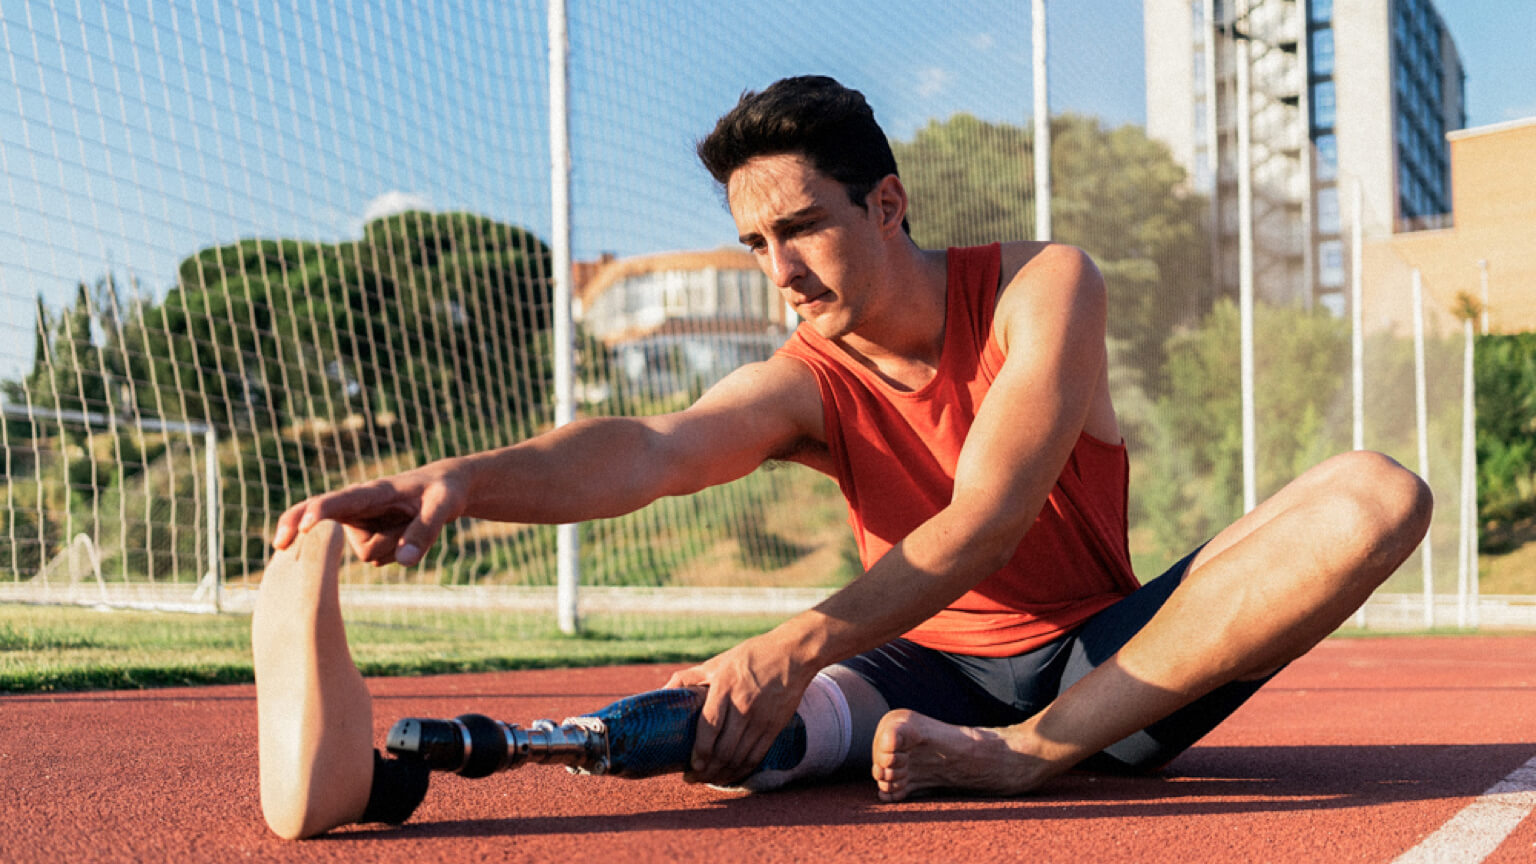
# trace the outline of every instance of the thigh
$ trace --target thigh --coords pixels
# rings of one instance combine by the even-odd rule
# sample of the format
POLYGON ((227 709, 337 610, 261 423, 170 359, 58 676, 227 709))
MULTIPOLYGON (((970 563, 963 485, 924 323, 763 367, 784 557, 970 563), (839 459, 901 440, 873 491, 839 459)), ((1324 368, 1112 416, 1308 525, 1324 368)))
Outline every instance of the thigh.
MULTIPOLYGON (((1268 677, 1261 680, 1232 682, 1217 689, 1159 721, 1109 747, 1082 763, 1086 769, 1120 772, 1146 772, 1162 767, 1222 722, 1266 682, 1268 677)), ((1128 640, 1151 620, 1180 583, 1201 550, 1197 549, 1157 578, 1088 621, 1074 636, 1060 681, 1061 691, 1067 688, 1114 655, 1128 640)))
POLYGON ((838 664, 862 678, 877 690, 891 709, 909 709, 947 723, 961 725, 1000 726, 1019 722, 1024 718, 1005 696, 992 693, 974 678, 974 670, 957 661, 957 656, 924 647, 905 639, 896 640, 838 664))

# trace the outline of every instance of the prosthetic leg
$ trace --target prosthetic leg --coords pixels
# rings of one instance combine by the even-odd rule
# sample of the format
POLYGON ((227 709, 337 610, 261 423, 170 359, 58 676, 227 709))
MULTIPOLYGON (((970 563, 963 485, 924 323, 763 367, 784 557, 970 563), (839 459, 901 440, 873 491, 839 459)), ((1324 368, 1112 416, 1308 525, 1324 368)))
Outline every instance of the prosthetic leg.
MULTIPOLYGON (((530 763, 558 764, 575 773, 637 778, 684 771, 688 767, 705 695, 702 689, 685 688, 652 691, 625 698, 593 713, 570 718, 559 724, 546 720, 535 721, 526 728, 470 713, 451 719, 404 718, 393 725, 385 744, 393 759, 376 754, 374 777, 365 821, 404 822, 424 798, 432 771, 453 772, 468 778, 481 778, 530 763)), ((772 790, 802 778, 826 775, 839 768, 850 751, 851 722, 847 703, 834 681, 823 672, 814 678, 791 721, 777 737, 761 764, 741 782, 741 788, 759 792, 772 790)))
MULTIPOLYGON (((386 747, 396 758, 420 760, 427 768, 477 778, 531 763, 558 763, 577 773, 637 778, 685 770, 691 755, 696 727, 705 697, 693 688, 651 691, 621 700, 595 713, 570 718, 558 725, 546 719, 533 722, 527 729, 470 713, 450 720, 407 718, 397 722, 388 735, 386 747)), ((802 761, 806 750, 806 729, 798 713, 775 741, 758 770, 786 771, 802 761)))

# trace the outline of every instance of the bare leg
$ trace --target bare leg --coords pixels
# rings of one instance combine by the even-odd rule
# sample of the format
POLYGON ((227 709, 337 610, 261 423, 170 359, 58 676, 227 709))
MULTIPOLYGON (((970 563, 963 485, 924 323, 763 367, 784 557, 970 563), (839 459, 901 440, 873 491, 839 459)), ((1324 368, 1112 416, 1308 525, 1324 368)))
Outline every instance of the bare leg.
POLYGON ((252 621, 252 637, 258 705, 260 785, 263 814, 272 831, 285 839, 305 838, 360 819, 368 803, 373 769, 371 696, 349 653, 338 601, 338 571, 343 545, 342 530, 333 523, 322 523, 298 538, 288 550, 276 553, 265 572, 252 621))
POLYGON ((1431 511, 1430 494, 1424 483, 1385 456, 1352 452, 1318 465, 1217 536, 1194 561, 1186 577, 1151 621, 1112 658, 1076 683, 1039 714, 1016 726, 990 730, 955 727, 909 711, 892 711, 882 719, 873 744, 874 774, 883 800, 895 801, 926 789, 945 788, 1004 795, 1021 794, 1066 771, 1081 760, 1231 681, 1258 679, 1304 653, 1344 622, 1414 549, 1427 530, 1431 511))

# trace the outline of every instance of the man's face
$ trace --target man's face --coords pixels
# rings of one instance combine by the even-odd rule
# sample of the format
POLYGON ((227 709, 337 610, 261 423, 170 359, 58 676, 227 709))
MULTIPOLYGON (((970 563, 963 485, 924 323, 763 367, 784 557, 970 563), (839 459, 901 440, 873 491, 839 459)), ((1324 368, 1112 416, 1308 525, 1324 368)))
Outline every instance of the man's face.
POLYGON ((794 153, 753 158, 730 176, 726 191, 741 242, 752 251, 761 267, 800 316, 830 340, 843 336, 860 325, 870 298, 868 287, 881 261, 879 218, 874 209, 853 205, 843 185, 814 169, 804 157, 794 153))

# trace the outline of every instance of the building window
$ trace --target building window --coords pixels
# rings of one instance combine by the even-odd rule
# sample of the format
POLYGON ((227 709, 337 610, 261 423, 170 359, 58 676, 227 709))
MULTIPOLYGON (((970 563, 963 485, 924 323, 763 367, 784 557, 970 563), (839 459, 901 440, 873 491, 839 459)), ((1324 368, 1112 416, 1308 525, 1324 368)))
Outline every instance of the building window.
POLYGON ((1334 43, 1333 32, 1331 28, 1322 28, 1312 32, 1310 39, 1310 63, 1312 76, 1325 77, 1332 76, 1334 69, 1334 43))
POLYGON ((1332 11, 1332 0, 1311 0, 1309 12, 1309 20, 1313 22, 1322 23, 1326 23, 1331 21, 1332 11))
POLYGON ((1338 191, 1336 187, 1330 186, 1319 189, 1316 196, 1316 231, 1323 235, 1335 235, 1339 233, 1340 227, 1340 216, 1338 191))
POLYGON ((1334 180, 1337 176, 1337 140, 1335 135, 1331 134, 1319 135, 1315 141, 1317 166, 1316 171, 1317 179, 1323 181, 1334 180))
POLYGON ((1338 240, 1328 240, 1318 244, 1319 272, 1319 285, 1326 288, 1338 288, 1343 286, 1345 281, 1345 274, 1343 250, 1343 243, 1338 240))
POLYGON ((1312 119, 1314 128, 1319 129, 1332 129, 1335 122, 1335 90, 1333 81, 1322 81, 1313 85, 1311 92, 1312 119))

